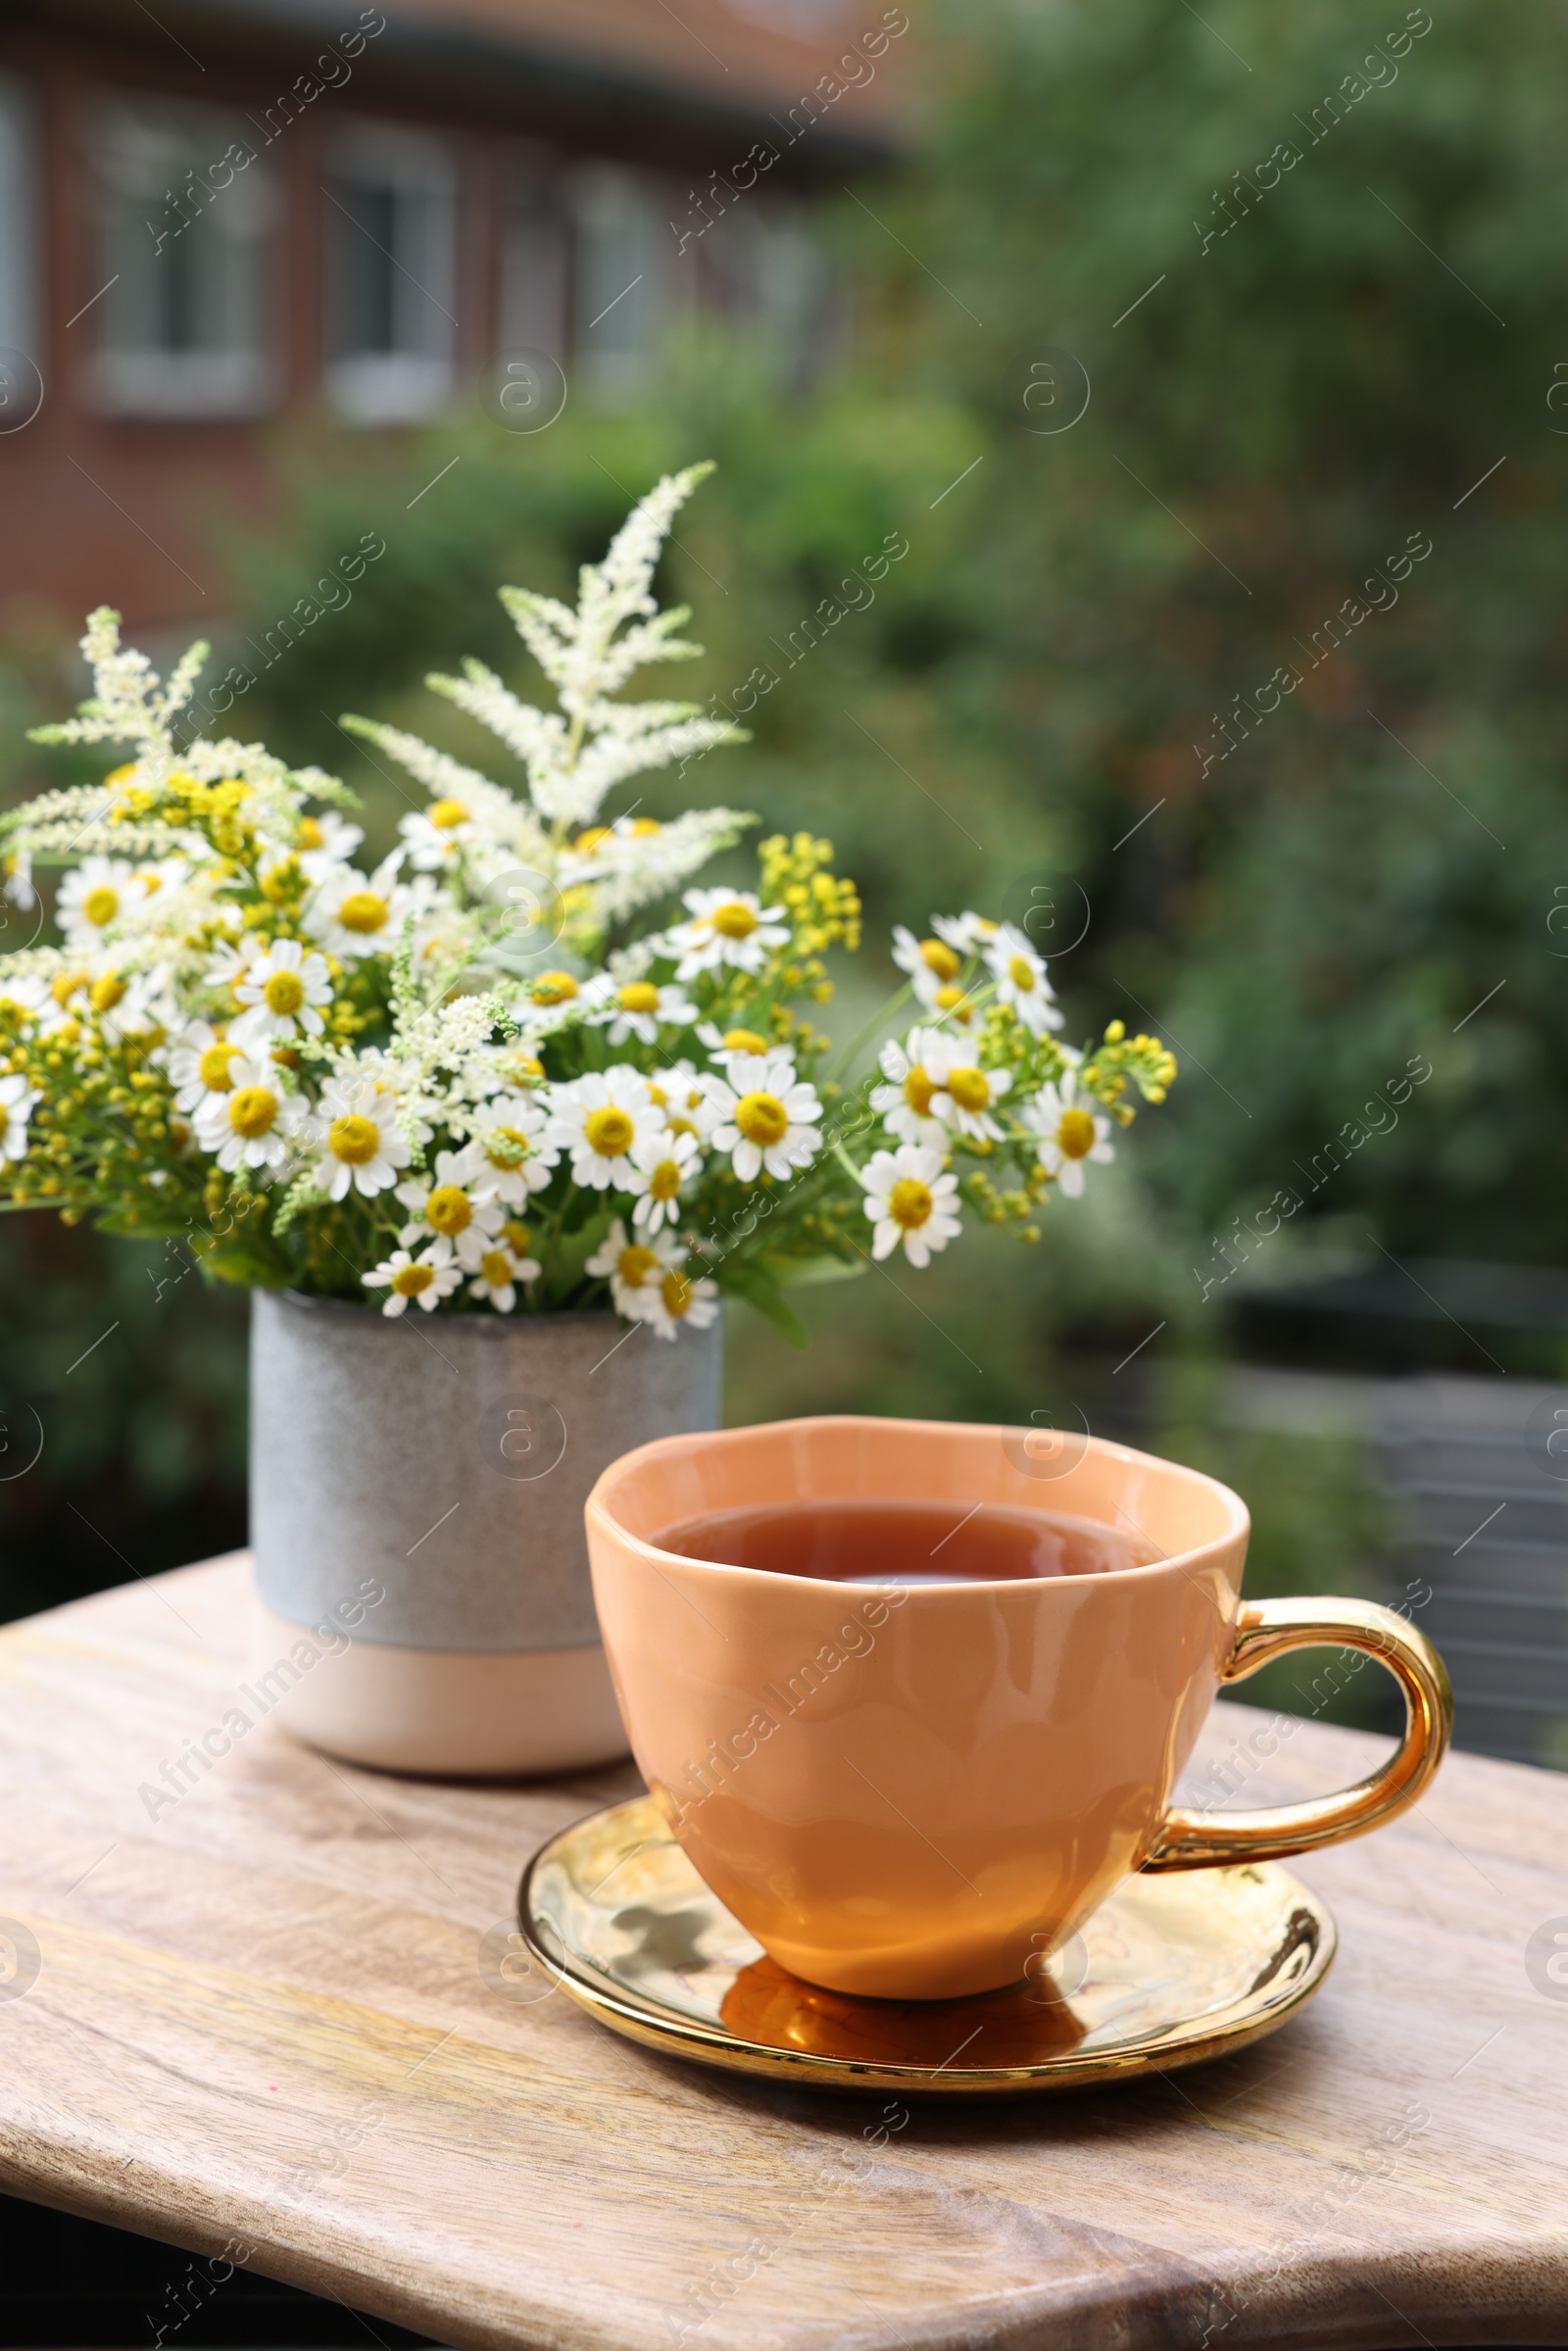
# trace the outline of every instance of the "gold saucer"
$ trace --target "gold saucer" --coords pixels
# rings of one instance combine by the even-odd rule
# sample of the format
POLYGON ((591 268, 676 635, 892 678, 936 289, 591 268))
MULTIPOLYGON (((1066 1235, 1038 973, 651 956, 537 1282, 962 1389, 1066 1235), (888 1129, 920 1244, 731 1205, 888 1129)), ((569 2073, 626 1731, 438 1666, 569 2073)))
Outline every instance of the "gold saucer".
POLYGON ((1318 1989, 1333 1960, 1338 1935, 1328 1906, 1284 1868, 1269 1862, 1133 1878, 1109 1898, 1037 1980, 985 1995, 925 2003, 861 1998, 814 1987, 781 1969, 699 1879, 651 1797, 611 1806, 574 1824, 540 1848, 519 1890, 520 1928, 532 1953, 574 2000, 611 2029, 658 2050, 731 2070, 830 2086, 975 2092, 1071 2087, 1192 2064, 1241 2047, 1275 2029, 1318 1989))

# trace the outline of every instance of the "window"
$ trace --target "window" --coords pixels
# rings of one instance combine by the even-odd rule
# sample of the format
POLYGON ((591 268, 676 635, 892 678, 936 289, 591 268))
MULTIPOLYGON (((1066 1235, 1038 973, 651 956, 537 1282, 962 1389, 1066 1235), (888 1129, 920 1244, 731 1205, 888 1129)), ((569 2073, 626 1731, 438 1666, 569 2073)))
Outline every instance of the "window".
POLYGON ((104 277, 93 385, 99 405, 116 414, 153 417, 242 416, 264 410, 275 394, 277 375, 271 351, 270 267, 275 213, 275 186, 243 119, 207 109, 168 111, 126 105, 115 109, 104 122, 98 148, 102 197, 104 277))
POLYGON ((0 347, 23 352, 39 365, 35 264, 37 226, 35 208, 35 155, 32 112, 25 87, 9 75, 0 73, 0 347))
POLYGON ((363 125, 345 132, 334 147, 327 190, 327 390, 341 414, 365 423, 416 421, 441 410, 456 382, 457 182, 453 159, 441 142, 418 133, 363 125))
POLYGON ((630 175, 609 169, 586 174, 578 184, 576 208, 577 244, 573 340, 576 364, 586 391, 603 405, 615 405, 643 391, 658 360, 671 310, 674 247, 665 218, 668 208, 630 175))

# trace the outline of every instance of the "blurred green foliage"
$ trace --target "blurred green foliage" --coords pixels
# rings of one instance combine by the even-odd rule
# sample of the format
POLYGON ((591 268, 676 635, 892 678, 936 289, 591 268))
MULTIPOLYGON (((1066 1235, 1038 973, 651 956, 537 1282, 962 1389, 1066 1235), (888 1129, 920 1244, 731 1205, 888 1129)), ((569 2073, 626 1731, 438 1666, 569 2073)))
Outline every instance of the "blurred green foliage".
MULTIPOLYGON (((544 434, 511 435, 480 413, 419 437, 302 439, 278 453, 293 487, 273 536, 224 541, 245 590, 232 649, 247 657, 368 529, 387 542, 344 608, 312 620, 235 707, 229 724, 343 773, 365 796, 373 847, 391 841, 408 783, 372 766, 335 724, 347 709, 408 723, 482 765, 495 750, 419 682, 471 651, 536 690, 493 591, 505 579, 562 591, 659 470, 711 454, 721 468, 683 519, 664 584, 691 602, 707 654, 688 690, 729 705, 759 670, 777 678, 748 715, 757 742, 655 781, 651 811, 720 798, 830 835, 864 892, 868 946, 837 1010, 846 1030, 877 999, 887 923, 968 903, 1036 919, 1076 1035, 1116 1014, 1166 1033, 1184 1065, 1171 1104, 1138 1124, 1099 1203, 1054 1205, 1035 1253, 981 1235, 919 1280, 878 1272, 806 1300, 819 1345, 800 1363, 739 1316, 731 1407, 743 1416, 811 1404, 1006 1418, 1058 1406, 1118 1413, 1117 1359, 1163 1322, 1150 1362, 1219 1360, 1225 1333, 1192 1273, 1224 1224, 1295 1185, 1308 1202, 1271 1247, 1266 1271, 1387 1248, 1543 1262, 1563 1256, 1568 1074, 1559 1011, 1568 949, 1546 926, 1568 877, 1559 562, 1568 407, 1559 307, 1568 226, 1554 22, 1521 0, 1446 0, 1437 15, 1360 0, 1214 0, 1201 17, 1155 0, 949 1, 932 115, 912 166, 824 219, 858 300, 855 363, 808 401, 779 399, 744 349, 711 334, 684 342, 634 416, 566 415, 544 434), (1415 1054, 1436 1073, 1389 1130, 1311 1195, 1300 1169, 1415 1054), (892 532, 909 545, 867 603, 846 584, 892 532), (1432 550, 1401 577, 1387 565, 1413 538, 1432 550), (1282 667, 1300 681, 1259 714, 1282 667)), ((1328 1460, 1305 1439, 1245 1445, 1145 1390, 1144 1426, 1235 1478, 1258 1509, 1257 1577, 1345 1585, 1381 1541, 1353 1447, 1328 1460)))

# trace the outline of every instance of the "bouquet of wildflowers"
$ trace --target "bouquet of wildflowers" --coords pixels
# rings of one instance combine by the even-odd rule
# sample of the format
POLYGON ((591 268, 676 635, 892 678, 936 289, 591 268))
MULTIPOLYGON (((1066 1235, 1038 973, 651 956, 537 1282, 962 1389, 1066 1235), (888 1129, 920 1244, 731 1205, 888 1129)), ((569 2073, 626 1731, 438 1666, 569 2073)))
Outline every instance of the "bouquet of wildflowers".
POLYGON ((1075 1197, 1132 1113, 1129 1086, 1158 1102, 1175 1070, 1160 1043, 1111 1026, 1092 1052, 1067 1046, 1046 966, 1022 932, 968 911, 893 939, 917 1022, 858 1084, 815 1021, 830 995, 826 951, 858 945, 859 902, 825 842, 804 834, 761 841, 755 889, 692 881, 753 819, 725 808, 606 817, 606 800, 633 779, 742 735, 687 702, 619 699, 638 668, 693 658, 684 610, 659 611, 650 586, 668 523, 707 468, 695 467, 656 486, 580 582, 577 608, 514 588, 501 598, 560 707, 536 709, 476 661, 427 683, 492 731, 522 773, 510 788, 396 727, 345 719, 427 794, 391 853, 368 868, 345 788, 318 768, 291 769, 257 745, 179 734, 207 648, 195 646, 164 683, 100 609, 82 641, 96 689, 74 720, 36 730, 41 742, 120 745, 128 755, 99 784, 49 791, 0 819, 8 895, 33 907, 35 867, 66 867, 53 902, 58 940, 0 958, 0 1200, 168 1242, 223 1278, 423 1311, 523 1313, 606 1303, 667 1339, 713 1320, 722 1290, 749 1297, 788 1336, 804 1335, 787 1289, 902 1252, 917 1267, 958 1236, 966 1214, 1030 1234, 1053 1188, 1075 1197))

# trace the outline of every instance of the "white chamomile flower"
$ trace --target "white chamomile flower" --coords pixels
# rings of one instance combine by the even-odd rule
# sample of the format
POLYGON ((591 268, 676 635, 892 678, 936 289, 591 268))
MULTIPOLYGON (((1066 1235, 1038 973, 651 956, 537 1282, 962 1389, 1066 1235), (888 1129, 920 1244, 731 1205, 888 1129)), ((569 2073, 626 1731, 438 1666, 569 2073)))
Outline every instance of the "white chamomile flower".
POLYGON ((0 984, 0 1005, 10 1005, 29 1023, 38 1034, 48 1034, 68 1017, 63 1000, 80 981, 79 975, 65 975, 72 983, 67 987, 62 980, 51 982, 38 973, 8 975, 0 984))
POLYGON ((1039 1135, 1038 1158, 1067 1197, 1081 1198, 1085 1186, 1084 1162, 1111 1163, 1115 1151, 1109 1140, 1111 1119, 1092 1105, 1093 1097, 1079 1101, 1077 1071, 1069 1069, 1055 1082, 1048 1083, 1020 1112, 1021 1122, 1039 1135))
POLYGON ((962 955, 944 940, 932 937, 918 941, 906 927, 895 926, 892 958, 911 979, 916 996, 922 1004, 935 1009, 939 992, 956 981, 962 967, 962 955))
POLYGON ((248 1048, 266 1041, 288 1042, 301 1035, 315 1039, 322 1034, 324 1023, 318 1007, 331 1002, 332 992, 326 959, 318 953, 307 953, 297 940, 281 939, 261 955, 231 983, 233 996, 243 1011, 232 1025, 233 1037, 248 1048))
POLYGON ((910 1262, 920 1269, 962 1229, 956 1210, 957 1178, 945 1170, 942 1152, 914 1145, 902 1145, 897 1151, 878 1151, 859 1174, 865 1193, 864 1209, 874 1226, 872 1257, 881 1260, 894 1252, 901 1242, 910 1262))
POLYGON ((662 1132, 665 1113, 653 1100, 647 1079, 627 1064, 613 1064, 603 1073, 595 1072, 551 1088, 547 1141, 570 1151, 572 1181, 596 1189, 630 1189, 636 1173, 630 1155, 634 1146, 662 1132))
POLYGON ((644 978, 617 983, 607 973, 583 990, 584 999, 593 999, 595 1008, 586 1016, 592 1025, 608 1025, 608 1043, 613 1048, 634 1037, 647 1046, 657 1045, 660 1026, 685 1026, 695 1018, 697 1009, 680 987, 672 984, 660 985, 644 978))
POLYGON ((984 952, 984 959, 996 982, 996 1001, 1010 1007, 1023 1025, 1036 1035, 1061 1027, 1063 1019, 1047 975, 1047 966, 1023 933, 1011 924, 1004 924, 984 952))
POLYGON ((692 1134, 705 1146, 722 1115, 706 1090, 708 1073, 699 1072, 689 1059, 682 1058, 661 1070, 649 1083, 650 1097, 664 1112, 669 1133, 692 1134))
POLYGON ((479 1156, 469 1147, 459 1152, 444 1151, 437 1154, 431 1176, 410 1178, 397 1185, 394 1198, 416 1213, 399 1234, 399 1242, 409 1247, 424 1242, 433 1233, 451 1245, 463 1269, 470 1274, 477 1271, 480 1257, 502 1229, 506 1209, 493 1193, 481 1200, 470 1190, 479 1156))
POLYGON ((560 1159, 560 1151, 545 1140, 547 1118, 540 1105, 526 1095, 512 1093, 493 1096, 473 1114, 472 1131, 478 1197, 490 1194, 514 1206, 525 1202, 529 1194, 545 1188, 560 1159))
POLYGON ((238 989, 264 952, 254 934, 245 933, 237 941, 219 946, 204 976, 205 984, 210 988, 225 991, 238 1010, 238 989))
POLYGON ((4 1121, 3 1135, 0 1139, 0 1157, 14 1161, 24 1156, 27 1149, 27 1127, 31 1112, 42 1098, 38 1092, 28 1088, 24 1076, 19 1073, 10 1073, 0 1078, 0 1108, 4 1121))
POLYGON ((406 852, 400 849, 390 854, 368 878, 352 868, 332 870, 318 887, 306 909, 304 926, 322 948, 343 960, 395 953, 411 920, 416 926, 429 914, 437 897, 436 885, 428 875, 419 874, 412 884, 396 879, 406 852))
POLYGON ((232 1068, 235 1061, 246 1057, 242 1046, 229 1040, 206 1021, 197 1020, 183 1027, 172 1041, 165 1055, 169 1077, 174 1090, 174 1107, 184 1113, 200 1113, 214 1098, 226 1097, 232 1090, 232 1068))
POLYGON ((57 903, 58 921, 69 945, 74 949, 88 948, 146 896, 145 884, 137 879, 132 865, 126 861, 93 855, 68 873, 60 887, 57 903))
POLYGON ((995 1104, 1010 1090, 1011 1072, 1000 1069, 985 1069, 979 1066, 974 1046, 967 1040, 928 1031, 922 1032, 922 1062, 932 1081, 931 1109, 945 1126, 972 1141, 1002 1141, 1004 1131, 992 1114, 995 1104))
POLYGON ((228 1089, 210 1093, 195 1119, 195 1135, 202 1149, 215 1154, 220 1167, 229 1171, 240 1168, 278 1170, 291 1158, 308 1115, 305 1102, 285 1092, 278 1066, 270 1059, 241 1056, 228 1062, 228 1089))
POLYGON ((869 1098, 871 1107, 879 1111, 887 1128, 902 1141, 941 1151, 946 1148, 946 1131, 931 1107, 936 1083, 926 1065, 927 1033, 918 1028, 910 1031, 903 1046, 891 1039, 882 1048, 878 1062, 890 1083, 874 1088, 869 1098))
POLYGON ((680 957, 674 976, 683 984, 700 973, 727 967, 753 973, 761 970, 773 949, 787 945, 791 934, 780 907, 763 908, 755 893, 694 889, 684 892, 684 902, 692 918, 671 928, 667 935, 669 950, 680 957))
POLYGON ((335 869, 345 864, 364 839, 363 829, 331 809, 318 816, 304 815, 299 820, 295 851, 301 869, 312 883, 318 885, 335 869))
POLYGON ((598 1251, 585 1262, 585 1273, 610 1281, 612 1302, 619 1313, 633 1322, 651 1319, 651 1304, 665 1275, 679 1269, 685 1253, 668 1236, 638 1243, 629 1237, 623 1220, 615 1218, 598 1251))
POLYGON ((502 1313, 512 1313, 516 1302, 516 1284, 530 1284, 538 1278, 542 1269, 539 1263, 528 1256, 518 1257, 503 1239, 483 1250, 479 1258, 476 1276, 468 1283, 469 1295, 488 1302, 502 1313))
POLYGON ((418 872, 432 872, 455 859, 463 848, 480 838, 468 807, 460 799, 448 796, 434 799, 424 810, 411 813, 400 819, 399 830, 405 844, 411 865, 418 872))
POLYGON ((396 1249, 387 1259, 361 1278, 366 1287, 387 1287, 389 1294, 381 1311, 390 1318, 404 1315, 411 1300, 416 1300, 423 1311, 431 1311, 460 1286, 462 1275, 446 1243, 438 1239, 425 1255, 416 1258, 405 1249, 396 1249))
POLYGON ((694 1278, 681 1268, 671 1266, 648 1292, 642 1317, 660 1337, 673 1343, 684 1323, 697 1330, 709 1327, 720 1313, 721 1301, 716 1282, 707 1277, 694 1278))
POLYGON ((317 1110, 315 1139, 322 1146, 314 1173, 317 1187, 332 1200, 342 1200, 352 1188, 365 1197, 373 1197, 397 1184, 398 1171, 408 1165, 412 1150, 397 1124, 394 1093, 368 1079, 351 1080, 333 1079, 324 1084, 317 1110))
POLYGON ((1002 925, 973 911, 967 911, 958 916, 932 915, 932 927, 941 939, 961 955, 983 953, 999 935, 1002 925))
POLYGON ((821 1147, 821 1106, 813 1086, 798 1077, 792 1056, 784 1053, 765 1056, 736 1052, 728 1056, 725 1079, 710 1075, 705 1086, 721 1118, 710 1139, 714 1150, 729 1153, 734 1174, 742 1182, 753 1183, 762 1171, 779 1180, 809 1163, 821 1147))
POLYGON ((655 1235, 666 1221, 672 1228, 679 1221, 679 1192, 701 1170, 702 1154, 697 1135, 690 1131, 673 1132, 668 1129, 638 1144, 631 1154, 636 1172, 629 1188, 638 1194, 632 1214, 635 1227, 655 1235))
POLYGON ((710 1058, 722 1067, 732 1053, 743 1053, 765 1056, 773 1048, 769 1039, 751 1029, 737 1026, 721 1032, 713 1021, 708 1020, 698 1025, 696 1032, 699 1040, 708 1050, 710 1058))

